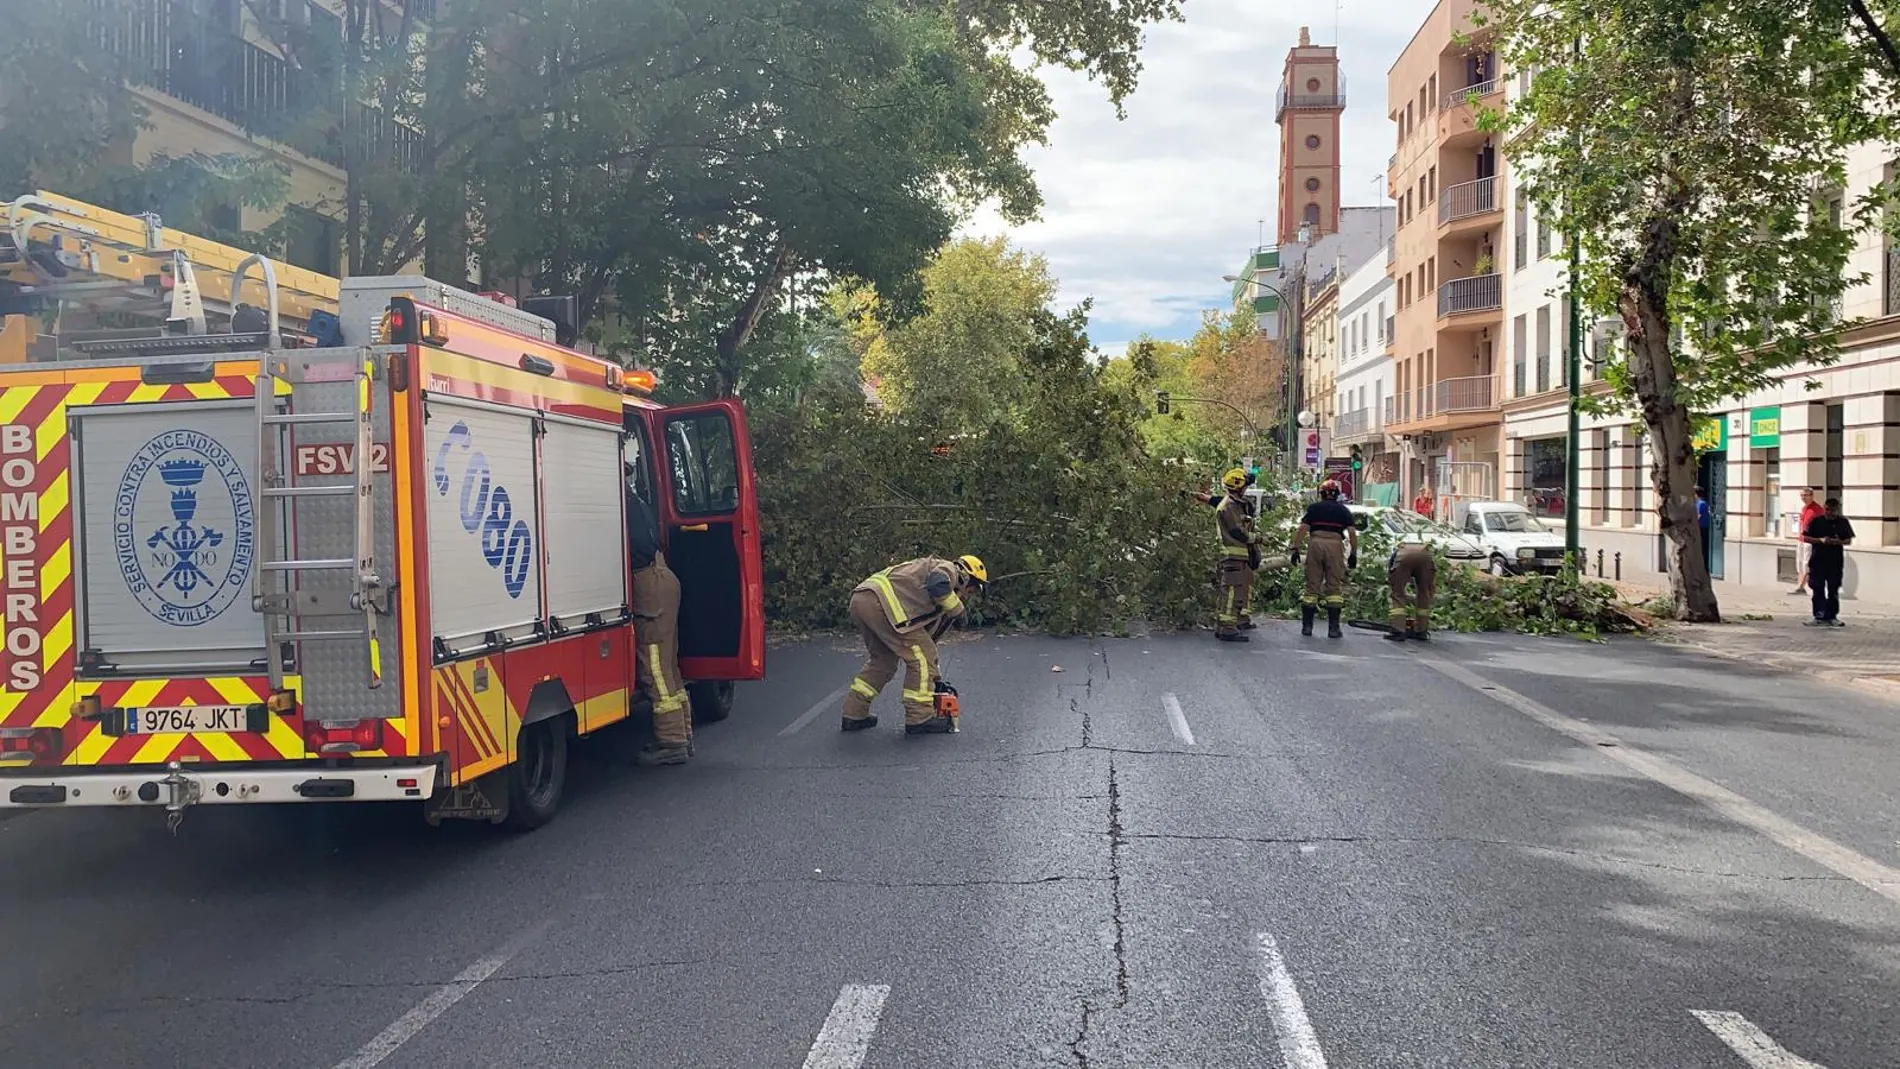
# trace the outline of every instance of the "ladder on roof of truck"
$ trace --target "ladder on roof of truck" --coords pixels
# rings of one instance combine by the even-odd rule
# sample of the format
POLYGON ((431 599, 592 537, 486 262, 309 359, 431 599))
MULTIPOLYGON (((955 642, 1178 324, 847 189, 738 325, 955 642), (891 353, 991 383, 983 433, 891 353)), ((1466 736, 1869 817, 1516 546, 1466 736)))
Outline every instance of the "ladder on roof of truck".
MULTIPOLYGON (((257 254, 164 227, 157 214, 127 215, 42 191, 5 203, 4 229, 0 229, 0 314, 28 312, 38 300, 79 299, 96 308, 163 317, 177 348, 203 352, 207 341, 206 312, 230 319, 234 334, 215 337, 223 348, 257 348, 262 327, 271 331, 270 349, 282 345, 281 323, 302 331, 311 330, 313 319, 338 313, 340 284, 336 278, 289 265, 273 264, 257 254), (259 324, 257 312, 274 304, 278 323, 259 324), (261 262, 272 278, 250 278, 248 267, 261 262)), ((75 344, 90 355, 108 355, 131 344, 142 354, 165 348, 165 341, 148 337, 123 342, 113 339, 75 344)))

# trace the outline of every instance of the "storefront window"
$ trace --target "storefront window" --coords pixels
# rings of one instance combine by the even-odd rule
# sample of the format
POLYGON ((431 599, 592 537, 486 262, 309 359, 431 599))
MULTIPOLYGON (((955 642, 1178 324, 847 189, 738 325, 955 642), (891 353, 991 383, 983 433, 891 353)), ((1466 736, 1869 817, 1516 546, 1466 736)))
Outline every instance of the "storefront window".
POLYGON ((1563 518, 1565 508, 1566 455, 1565 441, 1562 437, 1529 440, 1526 444, 1526 490, 1524 504, 1534 515, 1563 518))

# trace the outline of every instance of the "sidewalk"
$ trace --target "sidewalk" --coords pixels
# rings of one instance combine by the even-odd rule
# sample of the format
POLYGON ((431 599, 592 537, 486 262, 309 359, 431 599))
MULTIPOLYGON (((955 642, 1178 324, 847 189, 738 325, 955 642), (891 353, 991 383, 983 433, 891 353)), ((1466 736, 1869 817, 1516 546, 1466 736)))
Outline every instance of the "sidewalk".
MULTIPOLYGON (((1656 640, 1717 656, 1805 674, 1889 698, 1900 699, 1900 605, 1845 600, 1841 607, 1842 628, 1817 628, 1804 626, 1812 617, 1809 597, 1790 595, 1791 586, 1776 592, 1725 590, 1718 584, 1719 603, 1724 624, 1663 623, 1655 636, 1656 640)), ((1638 604, 1662 592, 1650 583, 1613 583, 1625 599, 1638 604)))

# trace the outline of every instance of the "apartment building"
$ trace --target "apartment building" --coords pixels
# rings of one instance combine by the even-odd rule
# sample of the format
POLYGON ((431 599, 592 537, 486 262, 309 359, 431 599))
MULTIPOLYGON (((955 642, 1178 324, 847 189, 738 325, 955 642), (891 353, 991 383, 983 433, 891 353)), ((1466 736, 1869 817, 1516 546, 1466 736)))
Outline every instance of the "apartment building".
POLYGON ((1337 315, 1340 277, 1339 268, 1335 264, 1304 279, 1303 308, 1303 332, 1300 363, 1301 398, 1298 406, 1313 416, 1312 426, 1329 432, 1335 427, 1334 387, 1339 365, 1339 324, 1337 315))
MULTIPOLYGON (((346 179, 340 130, 344 107, 335 76, 318 57, 297 55, 292 44, 299 34, 344 36, 343 0, 122 0, 96 8, 94 39, 129 62, 135 75, 132 89, 148 112, 149 127, 113 150, 117 163, 142 164, 161 154, 177 159, 194 153, 263 155, 286 168, 289 206, 279 212, 232 204, 220 224, 232 229, 260 229, 290 214, 290 236, 281 254, 292 264, 335 275, 346 272, 341 227, 346 179), (301 127, 302 152, 286 143, 293 124, 301 127)), ((355 127, 401 158, 419 150, 420 137, 360 102, 353 102, 355 127)), ((434 14, 434 0, 410 0, 424 26, 434 14)), ((398 24, 401 5, 389 0, 392 26, 398 24)))
POLYGON ((1399 456, 1394 442, 1385 432, 1385 407, 1394 390, 1393 345, 1394 324, 1392 298, 1394 283, 1388 274, 1386 253, 1381 251, 1355 268, 1338 286, 1337 307, 1338 364, 1334 389, 1333 454, 1348 457, 1356 447, 1364 463, 1355 491, 1359 500, 1384 506, 1398 503, 1399 456))
POLYGON ((1408 501, 1422 485, 1432 486, 1446 515, 1461 501, 1485 499, 1497 493, 1502 438, 1499 380, 1505 282, 1498 266, 1505 224, 1497 147, 1478 122, 1479 110, 1504 102, 1491 31, 1472 22, 1477 0, 1440 0, 1388 72, 1387 110, 1396 127, 1397 145, 1388 167, 1388 192, 1397 204, 1397 230, 1389 266, 1395 309, 1394 394, 1386 400, 1385 431, 1399 439, 1401 492, 1408 501))
MULTIPOLYGON (((1843 295, 1842 315, 1860 323, 1844 332, 1838 364, 1785 371, 1774 386, 1723 406, 1698 428, 1698 477, 1712 507, 1708 561, 1717 589, 1789 590, 1796 582, 1799 489, 1812 486, 1818 497, 1838 497, 1857 531, 1856 545, 1848 549, 1843 597, 1900 604, 1900 241, 1872 232, 1853 253, 1847 271, 1869 277, 1843 295)), ((1567 443, 1566 346, 1562 242, 1514 198, 1508 210, 1514 253, 1505 309, 1511 328, 1510 393, 1504 404, 1505 474, 1503 494, 1556 519, 1563 515, 1563 451, 1567 443)), ((1600 550, 1608 573, 1620 566, 1623 578, 1658 581, 1666 574, 1666 543, 1659 530, 1649 469, 1652 457, 1641 421, 1630 416, 1585 417, 1581 421, 1578 509, 1582 543, 1593 572, 1600 550)), ((1822 191, 1815 210, 1838 212, 1896 173, 1893 149, 1869 144, 1850 153, 1847 189, 1822 191)), ((1597 362, 1620 345, 1620 323, 1584 323, 1581 389, 1593 393, 1607 389, 1596 377, 1597 362)))

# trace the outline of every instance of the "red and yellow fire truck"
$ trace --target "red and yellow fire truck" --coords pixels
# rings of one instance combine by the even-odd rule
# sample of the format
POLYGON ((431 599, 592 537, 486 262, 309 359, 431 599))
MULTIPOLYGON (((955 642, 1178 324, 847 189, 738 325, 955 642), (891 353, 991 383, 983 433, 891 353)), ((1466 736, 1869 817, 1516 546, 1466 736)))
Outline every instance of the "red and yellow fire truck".
POLYGON ((667 562, 681 579, 680 662, 701 721, 729 713, 733 682, 763 678, 762 568, 750 446, 743 409, 734 401, 665 407, 651 400, 655 377, 572 349, 572 302, 477 295, 414 276, 333 279, 165 229, 155 217, 129 217, 42 192, 10 203, 0 249, 0 717, 0 807, 142 806, 168 809, 173 826, 191 805, 414 800, 432 821, 453 816, 539 826, 561 803, 569 742, 640 712, 624 518, 633 492, 659 517, 667 562))

